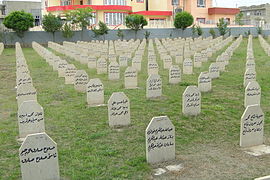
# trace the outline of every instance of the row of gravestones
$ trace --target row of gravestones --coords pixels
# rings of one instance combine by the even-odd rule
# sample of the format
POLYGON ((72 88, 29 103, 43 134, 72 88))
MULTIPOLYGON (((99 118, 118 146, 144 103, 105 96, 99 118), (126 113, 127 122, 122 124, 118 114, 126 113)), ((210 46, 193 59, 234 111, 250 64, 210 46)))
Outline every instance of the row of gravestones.
POLYGON ((249 35, 248 42, 247 51, 246 66, 246 70, 244 76, 244 81, 243 85, 245 89, 245 93, 244 106, 246 108, 241 118, 240 141, 240 147, 249 147, 263 144, 264 114, 260 106, 261 94, 261 88, 256 80, 256 76, 255 61, 253 50, 252 35, 249 35))
POLYGON ((22 50, 20 44, 16 42, 16 81, 17 95, 18 111, 17 115, 18 119, 19 135, 20 141, 22 141, 22 145, 19 149, 19 155, 21 171, 22 179, 25 180, 38 180, 53 179, 60 180, 58 161, 57 145, 45 132, 44 111, 37 101, 37 92, 33 85, 32 79, 22 50))
POLYGON ((259 35, 258 37, 261 45, 263 48, 265 52, 269 57, 270 55, 270 46, 265 39, 264 39, 262 35, 259 35))
POLYGON ((4 49, 4 44, 2 43, 0 43, 0 55, 1 55, 4 49))

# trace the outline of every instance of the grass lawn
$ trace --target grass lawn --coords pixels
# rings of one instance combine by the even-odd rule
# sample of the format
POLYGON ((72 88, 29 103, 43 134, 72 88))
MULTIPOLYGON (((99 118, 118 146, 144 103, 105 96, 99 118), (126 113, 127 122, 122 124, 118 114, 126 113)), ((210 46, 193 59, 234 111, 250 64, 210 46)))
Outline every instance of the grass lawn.
MULTIPOLYGON (((202 93, 202 113, 196 117, 184 117, 181 111, 182 94, 188 85, 196 85, 198 77, 201 71, 207 71, 209 66, 223 50, 216 53, 200 68, 195 68, 194 75, 183 75, 181 84, 175 85, 168 85, 168 70, 164 70, 160 59, 158 59, 163 85, 163 92, 164 98, 157 100, 146 100, 147 54, 146 52, 142 64, 142 70, 139 74, 139 89, 131 90, 124 89, 124 80, 123 75, 125 68, 121 68, 121 81, 109 81, 107 75, 97 75, 95 70, 89 70, 87 66, 62 55, 61 56, 79 69, 85 69, 90 78, 100 78, 104 85, 105 93, 105 101, 106 103, 113 92, 123 92, 129 97, 131 105, 131 126, 116 130, 109 127, 108 122, 107 107, 86 108, 86 93, 77 93, 72 85, 64 85, 64 78, 58 78, 58 74, 31 48, 23 49, 33 81, 34 86, 38 93, 38 101, 45 110, 45 120, 46 132, 58 145, 60 172, 62 178, 73 180, 104 179, 152 179, 152 167, 146 163, 145 148, 145 129, 153 116, 167 115, 176 127, 176 161, 183 163, 185 168, 178 174, 166 174, 158 179, 250 179, 270 174, 270 156, 253 157, 244 153, 239 147, 240 119, 244 111, 244 95, 243 78, 245 70, 247 39, 244 39, 240 46, 235 52, 229 64, 226 68, 227 72, 221 73, 221 78, 212 81, 212 93, 202 93)), ((20 179, 20 168, 18 152, 20 146, 16 140, 18 135, 16 93, 15 88, 15 49, 5 49, 0 57, 0 106, 0 179, 20 179)), ((256 62, 257 80, 262 89, 262 96, 261 105, 265 115, 265 144, 270 145, 270 60, 261 47, 258 39, 253 39, 253 45, 256 62)))

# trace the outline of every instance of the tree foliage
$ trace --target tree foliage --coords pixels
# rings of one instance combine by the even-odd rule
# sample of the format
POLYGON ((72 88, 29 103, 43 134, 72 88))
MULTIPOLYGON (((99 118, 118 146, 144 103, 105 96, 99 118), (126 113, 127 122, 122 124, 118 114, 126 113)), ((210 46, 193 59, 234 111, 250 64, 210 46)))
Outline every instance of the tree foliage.
POLYGON ((69 38, 73 37, 74 33, 72 30, 72 28, 70 24, 67 23, 66 22, 62 28, 62 33, 63 37, 68 38, 69 38))
POLYGON ((227 26, 228 26, 227 22, 225 22, 224 18, 219 19, 219 22, 217 24, 218 30, 221 36, 223 36, 229 31, 227 26))
POLYGON ((60 29, 61 31, 62 23, 60 17, 56 17, 56 16, 50 13, 48 15, 44 15, 43 18, 42 25, 43 29, 47 32, 49 32, 53 34, 53 40, 55 39, 55 35, 54 37, 55 32, 59 31, 60 29))
POLYGON ((31 28, 34 27, 34 19, 32 15, 32 14, 24 12, 25 11, 14 11, 4 18, 3 24, 8 28, 11 29, 16 32, 16 33, 21 39, 24 35, 24 32, 28 31, 30 27, 31 28))
POLYGON ((198 35, 198 36, 202 36, 203 35, 203 31, 201 27, 198 25, 196 27, 196 31, 198 35))
POLYGON ((240 25, 242 25, 240 26, 244 25, 243 21, 242 20, 244 15, 241 11, 240 13, 236 14, 235 18, 235 22, 240 25))
POLYGON ((123 31, 119 28, 118 27, 117 35, 122 41, 124 37, 124 35, 123 31))
POLYGON ((84 8, 80 8, 73 10, 68 11, 65 13, 67 20, 71 22, 71 24, 78 25, 79 25, 82 30, 86 28, 90 25, 90 23, 89 19, 93 17, 92 13, 92 9, 88 7, 84 8))
POLYGON ((212 28, 210 28, 209 32, 214 39, 216 37, 216 33, 214 29, 212 28))
POLYGON ((130 15, 126 16, 125 22, 127 27, 135 31, 136 32, 138 31, 148 24, 147 21, 143 15, 135 14, 130 15))
POLYGON ((100 21, 99 22, 99 26, 98 30, 95 26, 92 30, 97 38, 97 36, 103 36, 103 40, 105 40, 105 35, 108 34, 109 29, 105 23, 100 21))
POLYGON ((174 26, 178 29, 180 29, 185 30, 185 29, 193 24, 194 20, 193 16, 189 13, 184 11, 182 12, 180 12, 176 14, 174 21, 174 26))

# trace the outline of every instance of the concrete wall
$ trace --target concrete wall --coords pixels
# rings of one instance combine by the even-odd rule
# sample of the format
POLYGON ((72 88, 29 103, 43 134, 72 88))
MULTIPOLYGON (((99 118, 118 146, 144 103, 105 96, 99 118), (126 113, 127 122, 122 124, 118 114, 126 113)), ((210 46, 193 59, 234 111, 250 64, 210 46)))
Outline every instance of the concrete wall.
MULTIPOLYGON (((47 44, 47 42, 53 40, 52 34, 45 32, 36 32, 26 32, 23 39, 18 38, 15 33, 8 33, 4 34, 0 40, 7 45, 14 45, 16 41, 21 42, 26 45, 31 45, 32 41, 35 41, 41 44, 47 44)), ((144 34, 146 30, 151 33, 150 38, 165 38, 169 37, 173 38, 182 37, 188 37, 192 36, 192 32, 190 28, 189 28, 184 31, 172 28, 168 29, 145 29, 138 32, 137 37, 140 39, 144 38, 144 34)), ((55 41, 60 43, 64 41, 78 41, 82 40, 84 41, 99 40, 103 40, 103 37, 94 37, 94 33, 91 31, 84 31, 83 35, 83 39, 81 39, 81 32, 77 30, 72 38, 68 39, 63 37, 61 32, 57 32, 55 35, 55 41)), ((240 27, 242 28, 231 28, 231 35, 235 36, 239 36, 239 34, 246 36, 249 32, 256 37, 257 35, 257 28, 240 27)), ((117 35, 117 30, 111 30, 105 37, 106 39, 111 40, 115 40, 119 39, 117 35)), ((134 31, 128 30, 123 30, 124 35, 124 39, 131 39, 135 37, 134 31)), ((203 28, 203 36, 206 37, 210 36, 209 32, 210 28, 203 28)), ((266 31, 263 31, 264 35, 270 35, 270 30, 266 31)), ((217 35, 219 35, 217 29, 215 29, 217 35)))

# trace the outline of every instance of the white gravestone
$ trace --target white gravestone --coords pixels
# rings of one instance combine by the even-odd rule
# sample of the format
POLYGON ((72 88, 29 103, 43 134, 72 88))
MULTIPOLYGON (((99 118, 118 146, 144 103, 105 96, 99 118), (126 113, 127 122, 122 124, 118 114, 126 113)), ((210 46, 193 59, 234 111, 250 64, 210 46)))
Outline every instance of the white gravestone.
POLYGON ((195 53, 194 56, 194 67, 201 67, 202 65, 202 60, 201 62, 202 57, 200 56, 203 56, 199 53, 195 53))
POLYGON ((140 57, 136 57, 136 55, 132 60, 132 67, 136 69, 137 71, 141 71, 141 63, 142 61, 140 57))
POLYGON ((97 79, 90 79, 89 83, 88 81, 86 92, 87 92, 87 102, 89 106, 96 106, 103 105, 104 103, 104 87, 100 79, 96 78, 97 79))
POLYGON ((58 76, 61 77, 65 77, 65 73, 67 66, 68 65, 66 61, 62 60, 63 61, 59 61, 58 64, 58 69, 57 67, 58 71, 58 76))
POLYGON ((181 69, 178 67, 180 66, 175 65, 171 66, 171 67, 169 71, 169 83, 172 84, 177 84, 181 82, 181 69))
POLYGON ((20 138, 24 138, 29 134, 31 134, 45 132, 44 113, 43 108, 36 102, 38 101, 31 100, 29 101, 24 101, 21 105, 18 110, 18 120, 19 132, 19 136, 20 138))
POLYGON ((164 55, 163 60, 163 68, 166 69, 170 69, 170 68, 172 65, 172 60, 171 56, 167 55, 164 55))
POLYGON ((18 108, 19 108, 21 104, 25 101, 33 100, 37 100, 37 92, 35 88, 31 85, 27 84, 23 85, 22 85, 17 88, 17 95, 16 99, 17 99, 18 108))
POLYGON ((245 89, 245 99, 244 106, 246 107, 250 105, 260 105, 261 94, 261 90, 260 86, 256 81, 252 81, 251 83, 250 81, 245 89))
POLYGON ((110 63, 108 70, 108 76, 109 80, 119 80, 120 78, 120 68, 119 64, 115 61, 114 61, 110 63))
POLYGON ((146 140, 146 156, 147 162, 152 164, 154 163, 158 163, 173 160, 175 159, 175 127, 167 116, 161 116, 159 117, 154 117, 151 121, 147 127, 145 132, 146 140))
POLYGON ((244 87, 246 87, 249 82, 256 81, 256 71, 253 69, 247 69, 244 75, 244 85, 243 83, 244 87))
POLYGON ((130 124, 130 103, 128 97, 122 92, 117 92, 113 93, 108 102, 108 107, 109 125, 110 127, 121 126, 125 126, 130 124))
POLYGON ((92 56, 94 57, 89 56, 88 59, 88 68, 91 69, 96 69, 97 65, 97 62, 96 57, 92 56))
POLYGON ((243 147, 249 147, 253 146, 262 145, 263 144, 264 118, 264 114, 262 111, 262 110, 259 105, 250 105, 252 106, 248 106, 245 111, 241 118, 240 138, 240 146, 243 147))
POLYGON ((16 81, 17 79, 17 87, 21 86, 22 85, 27 84, 31 85, 32 84, 32 80, 31 76, 27 73, 23 73, 25 74, 21 74, 17 77, 16 81))
POLYGON ((125 75, 125 88, 128 89, 132 89, 137 88, 137 71, 136 69, 132 67, 128 67, 125 72, 124 77, 125 75))
POLYGON ((183 74, 192 74, 193 72, 193 63, 191 59, 190 58, 186 58, 183 63, 183 74))
POLYGON ((255 72, 255 65, 256 67, 255 62, 254 60, 247 60, 246 65, 246 69, 248 69, 249 68, 254 70, 255 72))
POLYGON ((154 74, 158 74, 159 68, 158 64, 154 61, 150 61, 152 62, 148 62, 148 75, 154 74))
POLYGON ((149 98, 154 98, 161 97, 162 95, 162 81, 159 75, 153 74, 149 76, 147 80, 146 91, 146 97, 149 98))
POLYGON ((58 160, 57 144, 45 133, 37 133, 35 134, 31 134, 27 136, 25 140, 22 144, 19 150, 20 165, 21 167, 22 180, 60 180, 58 160))
POLYGON ((208 72, 201 72, 199 77, 198 78, 198 87, 201 92, 207 92, 211 91, 212 87, 212 81, 210 77, 208 72))
POLYGON ((97 74, 106 74, 107 72, 107 61, 103 58, 99 58, 97 62, 97 74))
POLYGON ((128 57, 122 55, 122 57, 120 54, 119 59, 119 63, 120 67, 124 67, 128 66, 128 57))
POLYGON ((75 75, 75 81, 74 86, 76 91, 77 90, 79 92, 86 92, 86 86, 88 82, 88 74, 83 70, 77 70, 76 74, 75 75))
POLYGON ((178 64, 182 64, 183 62, 183 55, 178 53, 176 54, 175 55, 175 63, 178 64))
POLYGON ((217 63, 211 63, 209 67, 209 75, 211 79, 219 78, 220 74, 219 67, 217 63))
POLYGON ((75 80, 75 75, 77 71, 76 67, 72 64, 68 64, 66 69, 65 72, 65 84, 74 84, 75 80))
POLYGON ((201 94, 199 90, 196 86, 188 86, 185 90, 182 97, 182 111, 184 115, 191 116, 195 116, 200 114, 201 110, 201 94))

